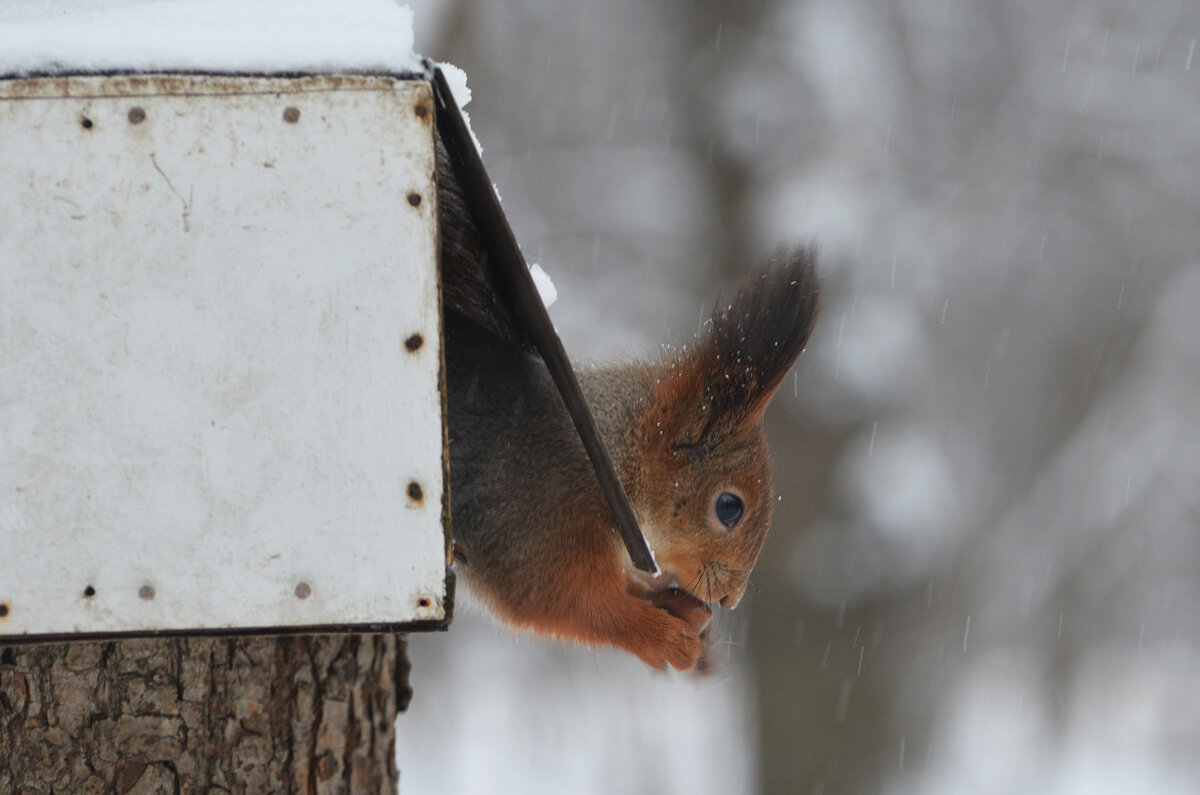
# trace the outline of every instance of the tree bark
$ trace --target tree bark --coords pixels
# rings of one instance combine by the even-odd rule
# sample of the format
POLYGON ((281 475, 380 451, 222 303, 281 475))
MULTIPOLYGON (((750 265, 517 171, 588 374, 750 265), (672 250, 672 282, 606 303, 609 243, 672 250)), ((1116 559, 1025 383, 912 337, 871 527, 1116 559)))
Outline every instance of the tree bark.
POLYGON ((394 719, 409 700, 404 637, 393 635, 139 639, 0 647, 0 761, 0 792, 23 795, 61 793, 396 793, 394 719))

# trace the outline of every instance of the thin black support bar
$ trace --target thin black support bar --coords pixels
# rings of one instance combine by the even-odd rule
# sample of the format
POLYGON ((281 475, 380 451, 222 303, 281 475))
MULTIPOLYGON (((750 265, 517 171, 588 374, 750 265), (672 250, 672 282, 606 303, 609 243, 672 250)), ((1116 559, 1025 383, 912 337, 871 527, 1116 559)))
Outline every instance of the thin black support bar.
POLYGON ((468 209, 479 230, 483 244, 503 284, 507 286, 516 309, 516 321, 521 324, 544 360, 587 452, 634 567, 655 574, 657 568, 638 523, 637 517, 600 436, 599 430, 582 394, 575 373, 534 284, 527 265, 463 118, 440 68, 433 67, 433 86, 438 105, 436 116, 437 128, 454 169, 468 209))

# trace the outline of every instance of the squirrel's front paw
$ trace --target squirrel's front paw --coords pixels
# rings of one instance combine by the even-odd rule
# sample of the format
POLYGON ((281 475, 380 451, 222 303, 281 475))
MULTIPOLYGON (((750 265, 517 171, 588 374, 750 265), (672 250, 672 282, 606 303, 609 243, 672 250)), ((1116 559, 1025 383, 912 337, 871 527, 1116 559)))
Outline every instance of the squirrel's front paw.
POLYGON ((663 611, 652 608, 654 614, 639 631, 628 638, 630 650, 647 664, 659 670, 664 670, 669 665, 681 671, 688 671, 694 668, 704 655, 704 646, 699 635, 690 624, 663 611))

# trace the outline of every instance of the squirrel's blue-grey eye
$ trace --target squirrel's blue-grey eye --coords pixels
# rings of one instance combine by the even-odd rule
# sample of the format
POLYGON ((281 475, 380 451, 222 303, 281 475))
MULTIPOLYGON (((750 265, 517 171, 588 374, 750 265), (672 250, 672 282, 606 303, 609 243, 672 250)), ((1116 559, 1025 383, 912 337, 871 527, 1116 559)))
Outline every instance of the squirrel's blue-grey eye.
POLYGON ((745 507, 741 498, 731 492, 723 492, 717 497, 714 508, 717 518, 730 530, 734 529, 744 514, 745 507))

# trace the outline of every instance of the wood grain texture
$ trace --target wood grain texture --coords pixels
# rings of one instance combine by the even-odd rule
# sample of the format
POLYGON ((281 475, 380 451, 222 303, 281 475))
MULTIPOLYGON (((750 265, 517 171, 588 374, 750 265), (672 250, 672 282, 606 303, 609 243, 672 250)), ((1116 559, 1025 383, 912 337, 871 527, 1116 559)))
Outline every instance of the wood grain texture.
POLYGON ((394 721, 409 699, 404 637, 393 635, 149 639, 0 647, 0 760, 0 792, 9 793, 278 793, 393 793, 397 791, 394 721))

